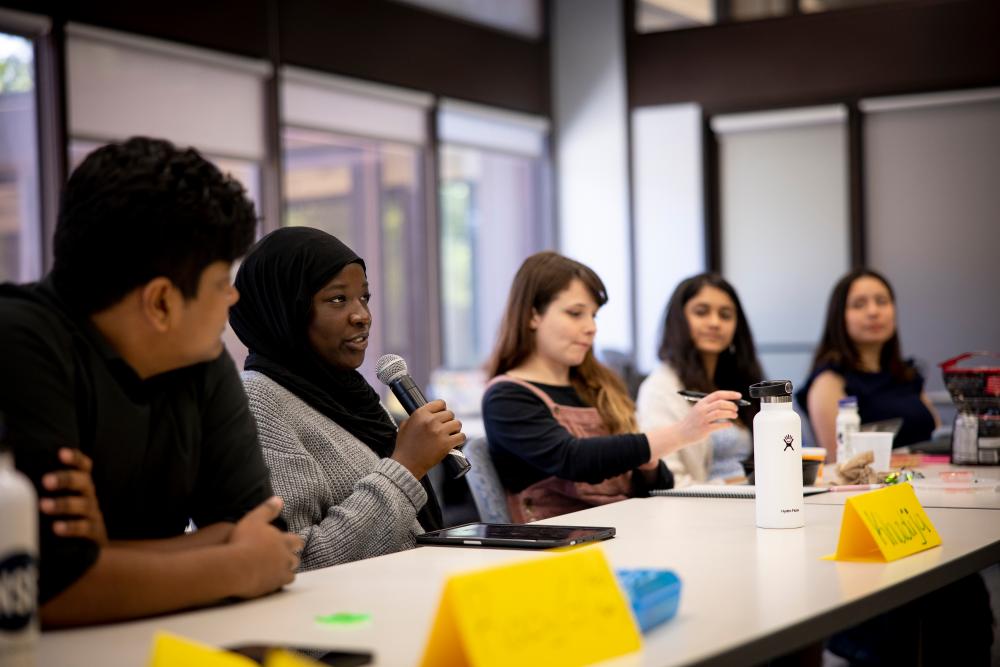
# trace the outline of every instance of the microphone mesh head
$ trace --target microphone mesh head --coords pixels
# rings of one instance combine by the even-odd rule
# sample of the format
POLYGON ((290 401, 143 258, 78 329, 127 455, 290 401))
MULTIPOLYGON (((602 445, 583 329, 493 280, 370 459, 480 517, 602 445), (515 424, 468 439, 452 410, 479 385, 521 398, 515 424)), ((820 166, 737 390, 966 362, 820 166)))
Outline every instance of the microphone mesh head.
POLYGON ((398 355, 392 354, 385 354, 380 357, 376 365, 376 375, 380 381, 387 385, 404 375, 408 374, 408 368, 404 359, 398 355))

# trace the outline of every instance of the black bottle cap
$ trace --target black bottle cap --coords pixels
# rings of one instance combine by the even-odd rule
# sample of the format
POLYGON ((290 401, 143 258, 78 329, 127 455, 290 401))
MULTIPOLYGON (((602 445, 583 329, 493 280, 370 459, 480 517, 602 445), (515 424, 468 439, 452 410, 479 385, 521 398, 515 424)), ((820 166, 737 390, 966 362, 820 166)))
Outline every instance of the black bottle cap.
POLYGON ((791 381, 787 380, 782 380, 778 381, 765 381, 751 385, 749 388, 749 395, 754 398, 791 396, 793 389, 791 381))

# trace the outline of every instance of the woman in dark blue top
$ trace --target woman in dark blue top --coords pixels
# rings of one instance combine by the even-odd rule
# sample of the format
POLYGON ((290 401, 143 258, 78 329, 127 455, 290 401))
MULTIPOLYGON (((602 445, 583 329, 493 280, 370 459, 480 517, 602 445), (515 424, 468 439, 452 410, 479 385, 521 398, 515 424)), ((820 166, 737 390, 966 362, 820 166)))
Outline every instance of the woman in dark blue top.
MULTIPOLYGON (((900 417, 904 421, 893 445, 900 446, 928 439, 939 420, 923 391, 924 380, 911 363, 902 359, 896 321, 893 289, 882 275, 867 269, 854 269, 836 284, 830 298, 824 331, 809 379, 797 395, 800 404, 807 405, 814 432, 833 460, 835 449, 835 423, 840 397, 856 395, 862 423, 900 417)), ((988 664, 993 632, 989 595, 979 574, 962 579, 886 613, 835 634, 827 642, 827 648, 853 665, 926 664, 988 664)))
POLYGON ((835 458, 835 422, 838 410, 838 399, 856 395, 862 423, 901 417, 902 426, 894 441, 894 446, 904 446, 929 439, 938 422, 938 417, 923 391, 924 379, 910 362, 902 359, 898 332, 896 326, 894 294, 887 280, 881 275, 869 269, 855 269, 842 278, 834 288, 830 298, 823 335, 814 359, 812 373, 797 395, 799 403, 807 406, 813 430, 819 443, 827 449, 829 461, 835 458))

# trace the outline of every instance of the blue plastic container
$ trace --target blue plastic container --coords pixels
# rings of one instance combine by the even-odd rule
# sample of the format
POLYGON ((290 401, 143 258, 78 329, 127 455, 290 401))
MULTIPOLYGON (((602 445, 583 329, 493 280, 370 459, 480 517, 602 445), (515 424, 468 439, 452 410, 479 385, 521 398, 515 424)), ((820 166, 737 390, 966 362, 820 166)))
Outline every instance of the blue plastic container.
POLYGON ((669 620, 677 614, 681 590, 681 581, 673 571, 654 569, 621 569, 615 571, 618 581, 628 596, 631 608, 641 631, 645 633, 669 620))

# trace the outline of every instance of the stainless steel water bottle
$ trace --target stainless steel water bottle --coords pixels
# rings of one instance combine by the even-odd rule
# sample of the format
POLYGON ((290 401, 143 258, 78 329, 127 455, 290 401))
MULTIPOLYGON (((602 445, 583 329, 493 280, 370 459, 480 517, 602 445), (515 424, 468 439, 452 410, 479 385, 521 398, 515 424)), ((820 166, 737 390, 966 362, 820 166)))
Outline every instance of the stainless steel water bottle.
POLYGON ((798 528, 804 526, 801 438, 801 420, 792 408, 792 383, 786 380, 760 382, 749 387, 750 397, 761 399, 761 409, 754 419, 753 427, 754 441, 754 464, 756 515, 756 525, 761 528, 798 528))

